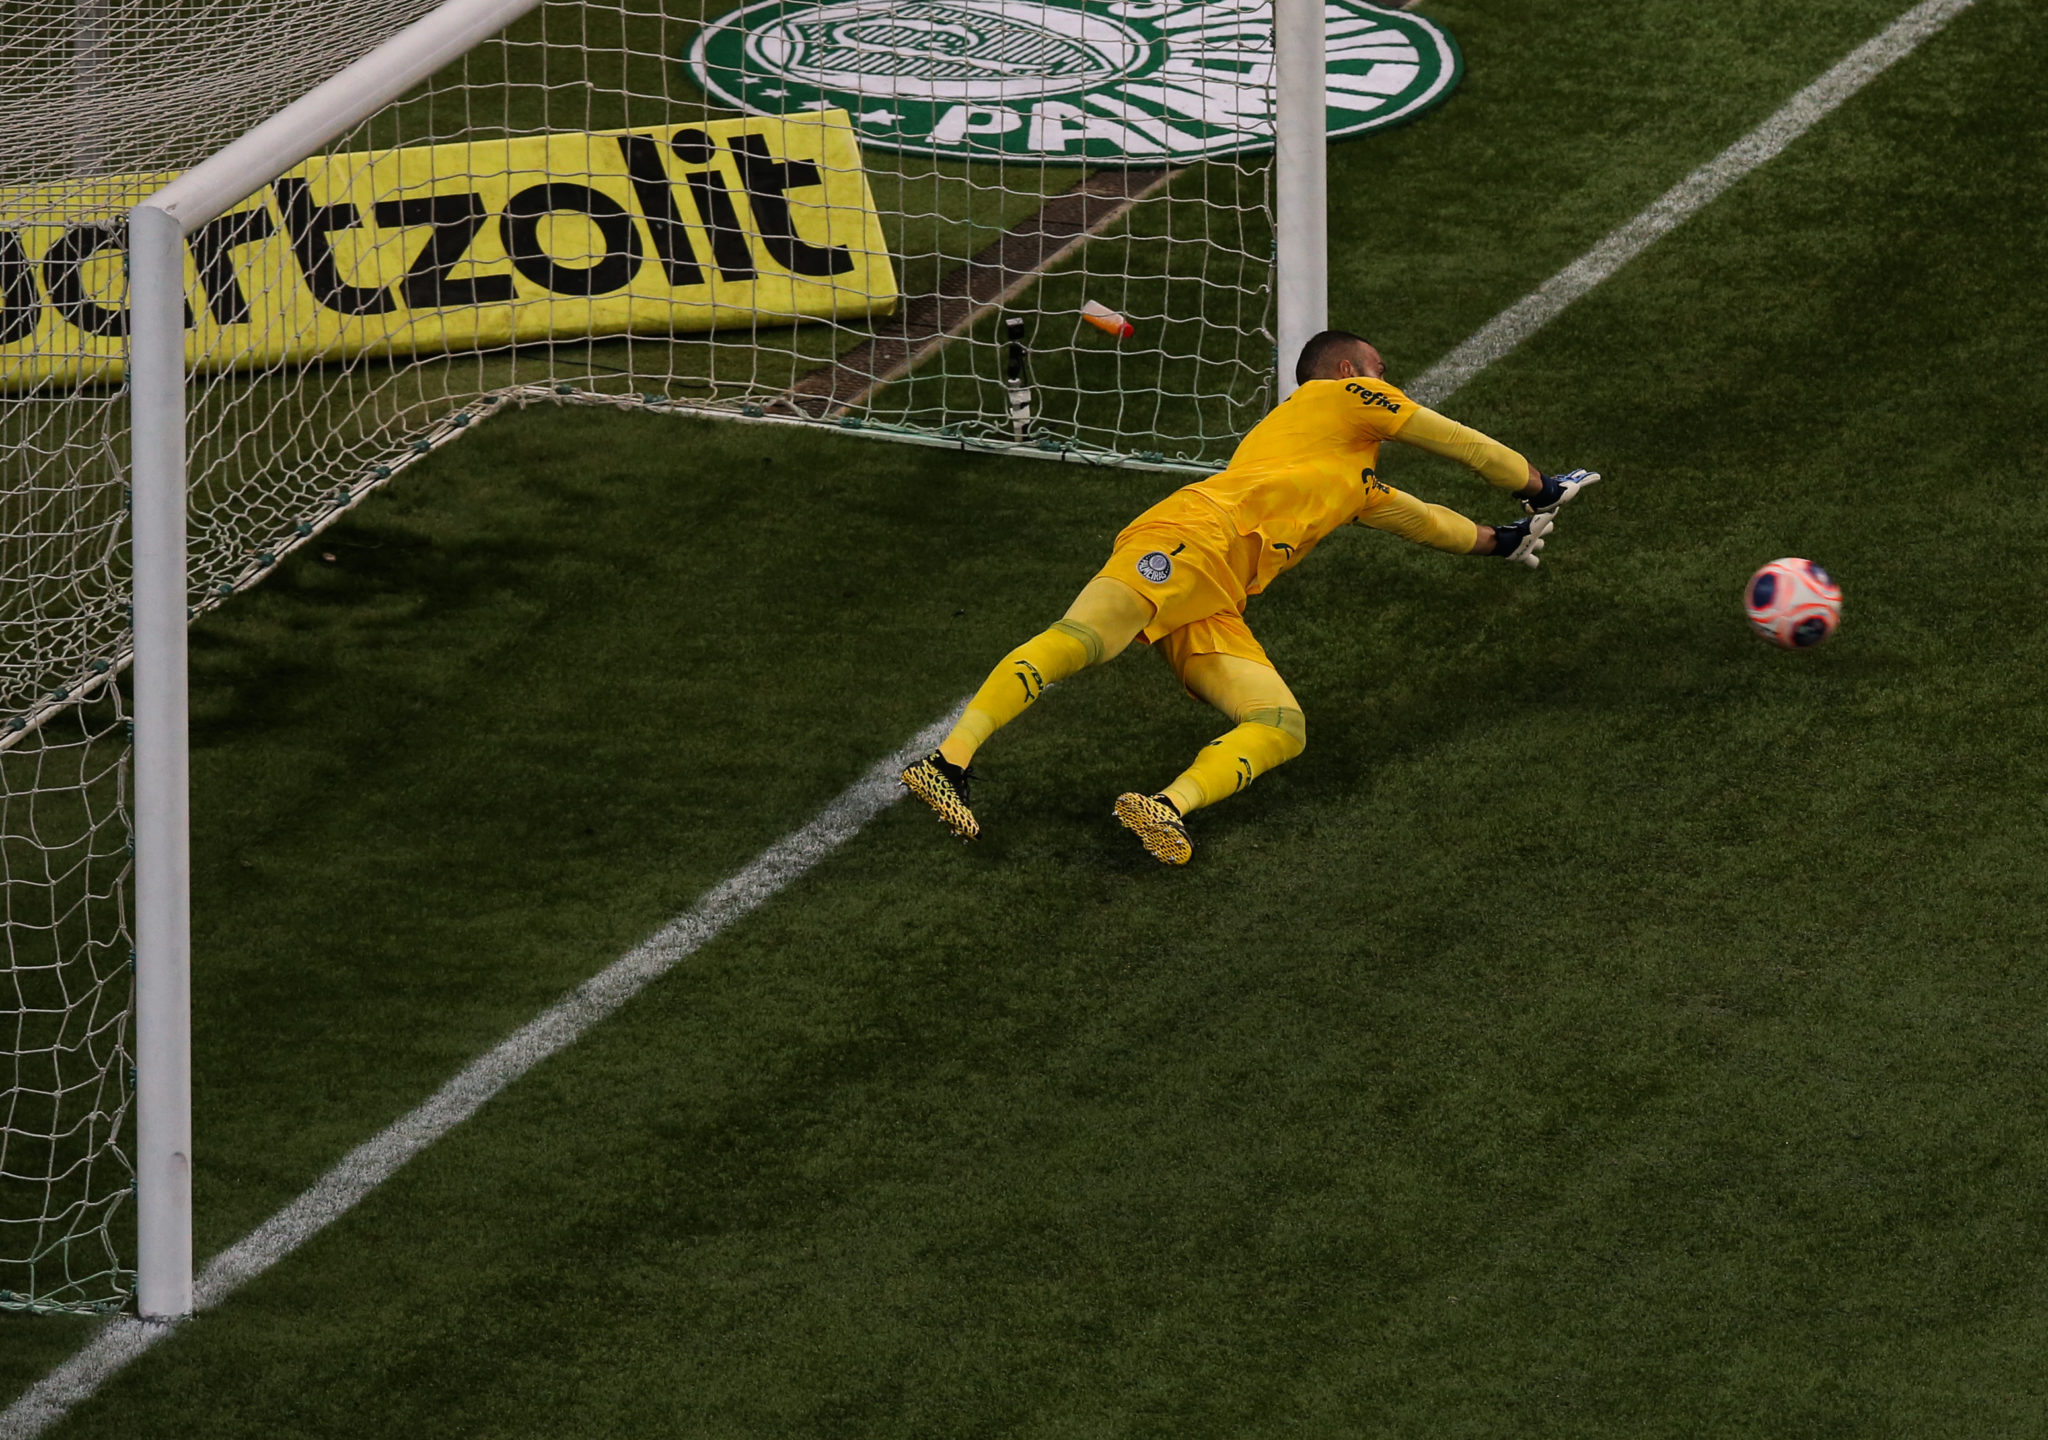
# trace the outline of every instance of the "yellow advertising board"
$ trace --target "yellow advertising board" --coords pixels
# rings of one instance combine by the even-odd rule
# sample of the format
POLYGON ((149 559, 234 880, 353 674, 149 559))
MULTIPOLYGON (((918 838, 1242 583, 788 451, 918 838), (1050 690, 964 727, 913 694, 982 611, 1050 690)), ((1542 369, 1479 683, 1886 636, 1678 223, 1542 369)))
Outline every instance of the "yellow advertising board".
MULTIPOLYGON (((353 356, 466 351, 523 341, 637 333, 701 332, 732 324, 887 315, 898 301, 895 276, 850 121, 842 110, 607 133, 566 133, 316 157, 188 237, 187 362, 194 369, 241 368, 353 356)), ((156 174, 93 181, 90 218, 59 189, 0 192, 0 388, 120 378, 125 357, 124 254, 119 215, 172 178, 156 174)))

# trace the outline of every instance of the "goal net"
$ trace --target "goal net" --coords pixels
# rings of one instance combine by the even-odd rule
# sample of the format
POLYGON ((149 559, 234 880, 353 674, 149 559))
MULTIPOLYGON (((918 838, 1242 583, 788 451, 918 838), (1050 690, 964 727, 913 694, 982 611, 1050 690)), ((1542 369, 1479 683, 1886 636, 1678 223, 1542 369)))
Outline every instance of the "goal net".
MULTIPOLYGON (((251 585, 369 494, 504 408, 549 402, 848 429, 912 442, 1190 472, 1214 468, 1274 398, 1273 17, 1265 0, 540 0, 503 31, 190 231, 185 304, 189 609, 196 616, 251 585)), ((117 1309, 132 1291, 132 886, 126 237, 128 209, 436 8, 429 0, 20 0, 0 41, 0 98, 11 118, 0 166, 0 430, 4 430, 4 588, 0 588, 0 849, 9 1031, 0 1046, 0 1308, 117 1309)), ((1455 83, 1456 51, 1426 22, 1359 0, 1327 0, 1332 135, 1406 119, 1455 83)))

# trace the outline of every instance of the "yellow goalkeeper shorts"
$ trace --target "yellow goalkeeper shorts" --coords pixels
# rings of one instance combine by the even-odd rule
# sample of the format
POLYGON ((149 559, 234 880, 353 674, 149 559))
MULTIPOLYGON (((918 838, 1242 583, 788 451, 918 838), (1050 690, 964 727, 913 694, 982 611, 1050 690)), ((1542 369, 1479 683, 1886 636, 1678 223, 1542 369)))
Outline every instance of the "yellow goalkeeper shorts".
POLYGON ((1117 537, 1112 555, 1097 575, 1118 581, 1138 595, 1154 612, 1140 639, 1157 646, 1185 683, 1185 664, 1196 655, 1214 653, 1233 655, 1271 668, 1272 663, 1250 631, 1242 613, 1246 602, 1245 578, 1258 558, 1258 538, 1239 536, 1219 508, 1199 498, 1178 491, 1139 517, 1117 537))
POLYGON ((1236 612, 1220 612, 1172 630, 1158 642, 1158 648, 1191 696, 1196 693, 1187 685, 1186 667, 1195 657, 1206 654, 1224 654, 1244 659, 1277 670, 1250 630, 1243 615, 1236 612))

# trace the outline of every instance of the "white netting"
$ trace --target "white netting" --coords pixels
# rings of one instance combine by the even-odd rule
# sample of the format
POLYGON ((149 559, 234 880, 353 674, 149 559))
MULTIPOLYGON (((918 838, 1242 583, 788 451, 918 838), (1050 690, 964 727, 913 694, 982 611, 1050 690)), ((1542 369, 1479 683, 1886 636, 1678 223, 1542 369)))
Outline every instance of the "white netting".
MULTIPOLYGON (((1270 400, 1270 12, 1253 0, 1190 4, 1068 0, 669 0, 547 0, 536 12, 191 237, 189 455, 194 613, 249 585, 376 486, 507 403, 584 402, 854 428, 934 443, 1193 469, 1216 465, 1270 400), (1088 301, 1129 321, 1127 338, 1082 321, 1088 301), (1118 81, 1088 94, 1059 90, 1075 75, 1118 81)), ((130 205, 433 7, 425 0, 81 0, 0 6, 0 99, 10 118, 0 180, 0 410, 6 455, 0 725, 9 1042, 0 1048, 0 1305, 120 1305, 129 1287, 124 1134, 128 1111, 127 737, 120 678, 127 664, 123 216, 130 205)), ((1329 0, 1359 44, 1394 57, 1350 109, 1402 103, 1401 38, 1357 0, 1329 0)))

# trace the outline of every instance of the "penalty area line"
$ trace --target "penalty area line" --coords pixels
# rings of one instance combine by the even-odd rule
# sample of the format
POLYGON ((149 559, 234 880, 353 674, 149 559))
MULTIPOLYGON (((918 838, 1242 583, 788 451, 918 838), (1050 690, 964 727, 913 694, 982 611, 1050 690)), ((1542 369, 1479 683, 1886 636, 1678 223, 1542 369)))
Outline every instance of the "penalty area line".
MULTIPOLYGON (((938 746, 964 707, 964 699, 951 713, 927 726, 897 753, 879 761, 804 826, 779 841, 700 898, 696 904, 474 1061, 421 1105, 351 1152, 302 1195, 208 1263, 195 1282, 195 1313, 205 1312, 297 1250, 513 1082, 566 1047, 733 924, 811 870, 905 793, 898 780, 899 771, 938 746)), ((184 1323, 120 1317, 109 1321, 82 1348, 0 1412, 0 1436, 21 1440, 38 1435, 184 1323)))
POLYGON ((1767 163, 1892 65, 1937 33, 1976 0, 1924 0, 1798 93, 1767 120, 1697 170, 1519 302, 1499 314, 1405 388, 1423 405, 1438 406, 1491 364, 1507 355, 1574 303, 1752 171, 1767 163))

